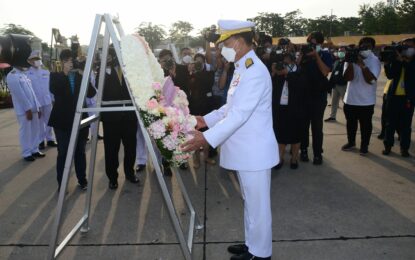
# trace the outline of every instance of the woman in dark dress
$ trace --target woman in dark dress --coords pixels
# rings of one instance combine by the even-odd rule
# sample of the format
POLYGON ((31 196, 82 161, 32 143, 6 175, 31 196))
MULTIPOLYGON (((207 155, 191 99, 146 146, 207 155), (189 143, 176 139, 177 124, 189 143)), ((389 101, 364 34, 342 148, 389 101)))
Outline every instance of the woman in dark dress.
POLYGON ((303 75, 300 70, 297 69, 295 62, 295 55, 286 53, 288 54, 284 54, 284 68, 278 68, 277 64, 272 64, 273 92, 273 113, 274 131, 279 144, 280 162, 276 167, 277 169, 281 168, 284 162, 284 154, 286 146, 291 144, 291 155, 290 166, 293 170, 298 168, 298 158, 304 118, 303 119, 304 111, 304 100, 305 80, 303 75))

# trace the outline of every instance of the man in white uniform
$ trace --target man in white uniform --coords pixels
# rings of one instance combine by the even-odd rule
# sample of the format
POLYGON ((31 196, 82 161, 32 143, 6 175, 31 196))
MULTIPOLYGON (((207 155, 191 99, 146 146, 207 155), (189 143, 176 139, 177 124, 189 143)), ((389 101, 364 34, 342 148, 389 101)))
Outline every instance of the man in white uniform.
POLYGON ((210 127, 203 133, 195 130, 193 139, 185 143, 182 148, 186 151, 198 149, 207 142, 213 147, 221 146, 220 159, 220 165, 224 168, 236 171, 238 176, 244 201, 245 245, 232 245, 227 250, 234 254, 230 260, 261 259, 271 259, 272 251, 272 220, 270 198, 271 168, 279 163, 279 156, 278 147, 273 130, 272 111, 272 84, 269 72, 266 67, 256 55, 252 48, 254 23, 245 21, 219 20, 219 28, 221 35, 218 42, 223 42, 222 55, 227 61, 235 63, 235 71, 231 82, 226 104, 220 108, 202 117, 197 117, 198 123, 197 128, 210 127))
POLYGON ((24 160, 29 161, 34 161, 36 157, 40 158, 46 156, 39 151, 38 147, 39 143, 39 127, 41 115, 40 109, 40 105, 34 93, 30 79, 26 76, 25 71, 27 68, 20 66, 14 66, 14 68, 7 76, 7 84, 12 96, 13 105, 16 113, 19 125, 19 139, 24 160))
POLYGON ((40 105, 40 109, 42 116, 39 120, 40 120, 39 139, 39 149, 44 149, 45 145, 44 141, 46 140, 49 147, 56 147, 57 145, 53 136, 52 132, 52 128, 47 125, 52 109, 52 99, 51 94, 49 90, 49 79, 50 75, 49 71, 42 68, 42 63, 40 51, 34 49, 28 59, 28 62, 31 66, 26 74, 31 81, 33 90, 40 105))

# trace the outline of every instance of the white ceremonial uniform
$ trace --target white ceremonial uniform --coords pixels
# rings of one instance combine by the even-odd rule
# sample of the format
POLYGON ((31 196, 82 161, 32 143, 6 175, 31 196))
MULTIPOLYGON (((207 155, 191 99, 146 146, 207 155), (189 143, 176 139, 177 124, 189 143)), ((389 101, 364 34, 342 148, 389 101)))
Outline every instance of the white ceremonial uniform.
POLYGON ((203 133, 206 140, 213 147, 221 146, 220 157, 220 165, 225 168, 237 171, 241 187, 242 196, 244 200, 245 235, 245 242, 251 254, 260 257, 269 257, 272 253, 272 220, 270 198, 271 168, 279 163, 279 157, 278 146, 273 129, 272 108, 272 84, 270 74, 265 66, 252 50, 235 63, 235 70, 228 93, 226 104, 219 109, 207 114, 204 119, 209 129, 203 133))
POLYGON ((52 128, 48 126, 49 117, 52 110, 52 96, 49 90, 49 81, 50 75, 49 71, 41 68, 37 68, 32 66, 26 73, 27 77, 31 80, 33 90, 40 105, 40 111, 42 115, 40 119, 39 139, 40 137, 39 143, 44 141, 45 139, 48 141, 55 141, 52 132, 52 128))
POLYGON ((13 105, 16 113, 19 124, 19 138, 23 157, 31 156, 34 153, 39 152, 38 148, 39 142, 39 123, 38 112, 40 109, 40 105, 33 90, 30 79, 26 75, 24 72, 14 68, 7 76, 7 84, 12 96, 13 105), (31 110, 32 112, 32 120, 27 120, 25 112, 31 110))

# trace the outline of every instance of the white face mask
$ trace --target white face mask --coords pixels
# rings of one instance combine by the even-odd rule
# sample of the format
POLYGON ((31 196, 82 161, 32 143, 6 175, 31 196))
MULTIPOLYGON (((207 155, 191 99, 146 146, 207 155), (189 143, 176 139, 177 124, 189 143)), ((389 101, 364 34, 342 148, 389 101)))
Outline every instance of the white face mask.
POLYGON ((345 52, 341 51, 342 52, 338 52, 338 56, 340 59, 344 59, 345 57, 345 52))
POLYGON ((266 51, 267 54, 270 54, 272 52, 272 48, 267 48, 266 51))
POLYGON ((370 50, 363 50, 365 51, 360 51, 360 55, 364 58, 370 57, 368 56, 370 55, 372 51, 370 50))
POLYGON ((315 48, 316 52, 320 52, 321 50, 321 45, 316 45, 316 50, 315 48))
MULTIPOLYGON (((236 56, 236 52, 234 48, 235 47, 227 47, 224 45, 221 52, 222 56, 229 62, 235 62, 236 56)), ((234 45, 235 46, 236 42, 234 45)))
POLYGON ((403 52, 403 55, 410 58, 410 57, 414 56, 415 52, 415 48, 409 48, 403 52))
POLYGON ((41 67, 43 64, 41 60, 35 60, 34 62, 34 66, 37 68, 41 67))
POLYGON ((182 58, 183 63, 188 64, 193 62, 193 60, 191 56, 189 55, 187 55, 182 58))

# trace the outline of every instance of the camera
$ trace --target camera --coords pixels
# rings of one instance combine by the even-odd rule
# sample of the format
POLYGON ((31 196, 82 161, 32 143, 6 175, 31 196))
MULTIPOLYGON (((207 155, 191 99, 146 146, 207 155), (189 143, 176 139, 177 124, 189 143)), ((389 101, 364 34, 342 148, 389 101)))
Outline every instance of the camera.
POLYGON ((0 63, 6 63, 12 66, 25 67, 30 67, 30 65, 27 61, 28 56, 29 57, 32 50, 31 47, 31 41, 33 37, 28 35, 10 34, 4 36, 0 36, 0 63))
POLYGON ((217 30, 215 25, 212 25, 209 30, 205 32, 204 36, 205 40, 209 42, 213 42, 213 43, 217 41, 219 39, 220 35, 216 33, 216 29, 217 30))
POLYGON ((360 54, 361 49, 356 47, 347 47, 346 50, 345 57, 345 61, 349 63, 356 63, 360 54))
MULTIPOLYGON (((81 61, 78 59, 80 51, 80 45, 77 39, 72 39, 71 47, 70 48, 72 53, 73 69, 77 69, 84 70, 86 62, 85 60, 81 61)), ((114 58, 116 59, 116 57, 114 54, 114 58)), ((115 54, 115 49, 114 52, 115 54)))
POLYGON ((397 57, 397 53, 401 53, 405 50, 408 49, 408 46, 404 45, 390 45, 390 46, 383 47, 385 48, 380 52, 380 61, 383 62, 391 62, 395 61, 397 57))
POLYGON ((282 48, 277 48, 275 51, 271 52, 270 59, 271 63, 276 65, 276 69, 279 70, 279 71, 284 69, 284 57, 286 53, 285 52, 282 48))

